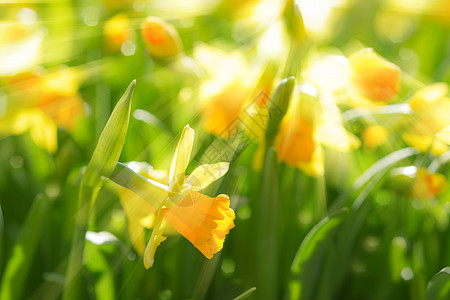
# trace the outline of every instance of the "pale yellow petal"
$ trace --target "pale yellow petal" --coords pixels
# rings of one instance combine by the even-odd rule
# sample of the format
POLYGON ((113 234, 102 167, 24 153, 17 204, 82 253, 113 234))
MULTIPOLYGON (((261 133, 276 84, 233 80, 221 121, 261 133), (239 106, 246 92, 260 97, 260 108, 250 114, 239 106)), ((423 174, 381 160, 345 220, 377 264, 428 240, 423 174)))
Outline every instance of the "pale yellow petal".
POLYGON ((162 242, 166 239, 166 237, 161 235, 159 235, 154 238, 156 239, 150 239, 146 248, 145 247, 144 255, 143 259, 145 268, 148 269, 153 266, 156 249, 160 244, 162 242))
POLYGON ((409 133, 403 133, 402 137, 406 143, 410 146, 414 147, 421 152, 425 152, 429 151, 435 155, 440 155, 448 150, 448 146, 439 140, 435 139, 431 136, 426 136, 409 133))
POLYGON ((222 177, 227 172, 229 167, 229 163, 225 162, 221 162, 213 164, 205 164, 198 167, 190 174, 185 183, 185 185, 192 186, 193 191, 198 191, 205 188, 215 181, 222 177))
POLYGON ((360 140, 355 136, 344 129, 343 127, 336 124, 327 124, 319 126, 318 132, 318 138, 322 145, 326 146, 338 151, 345 152, 358 148, 360 145, 360 140))
POLYGON ((324 169, 324 155, 322 147, 318 146, 313 153, 311 161, 306 163, 300 163, 298 166, 304 173, 312 177, 319 177, 323 175, 325 170, 324 169))
POLYGON ((187 125, 186 125, 181 136, 176 149, 171 165, 169 179, 169 185, 170 191, 176 193, 183 185, 185 178, 185 172, 189 162, 194 140, 194 130, 187 125))
POLYGON ((149 227, 153 225, 153 222, 147 222, 154 219, 155 210, 144 200, 129 190, 121 187, 119 194, 119 198, 126 216, 128 224, 128 229, 130 236, 131 241, 136 252, 140 255, 144 254, 145 238, 145 231, 144 226, 149 227))
POLYGON ((436 138, 437 138, 441 141, 449 145, 450 145, 450 126, 447 127, 443 129, 439 132, 436 134, 436 138))
POLYGON ((12 134, 21 134, 30 129, 30 134, 32 139, 35 144, 45 149, 50 153, 56 152, 57 148, 57 127, 54 122, 39 110, 37 109, 23 111, 16 116, 13 123, 12 128, 12 134))

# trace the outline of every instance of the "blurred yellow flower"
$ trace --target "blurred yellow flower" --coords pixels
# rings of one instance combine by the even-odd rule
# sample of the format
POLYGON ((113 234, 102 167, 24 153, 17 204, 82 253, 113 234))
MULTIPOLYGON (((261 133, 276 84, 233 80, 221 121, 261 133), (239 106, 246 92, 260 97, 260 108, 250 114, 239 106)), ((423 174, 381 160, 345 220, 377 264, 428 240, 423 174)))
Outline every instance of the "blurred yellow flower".
POLYGON ((448 0, 434 0, 436 1, 431 1, 430 5, 425 12, 425 15, 429 17, 431 19, 446 26, 450 26, 450 1, 448 0))
POLYGON ((293 167, 299 168, 308 175, 316 177, 324 174, 324 157, 322 145, 329 147, 338 151, 349 151, 360 146, 360 142, 356 137, 344 129, 339 118, 338 112, 334 110, 332 105, 322 106, 320 102, 318 92, 314 86, 307 84, 299 85, 299 91, 297 95, 291 103, 287 113, 283 119, 279 132, 275 141, 275 145, 280 160, 293 167))
POLYGON ((172 57, 179 54, 183 52, 183 47, 180 36, 174 26, 168 23, 157 17, 147 17, 143 23, 141 27, 141 32, 143 37, 144 43, 150 55, 159 58, 167 58, 172 57))
POLYGON ((185 177, 185 171, 189 161, 193 143, 194 131, 187 125, 184 129, 173 158, 169 176, 166 176, 164 172, 152 170, 142 165, 130 164, 130 168, 159 184, 155 188, 163 189, 164 193, 155 193, 155 197, 161 197, 151 202, 161 204, 158 208, 153 207, 143 199, 130 192, 121 193, 121 201, 128 219, 130 235, 134 246, 137 252, 142 254, 144 233, 144 227, 153 227, 152 235, 144 251, 144 266, 149 269, 153 264, 156 247, 167 238, 163 235, 168 225, 188 239, 204 256, 210 259, 216 253, 222 249, 225 237, 234 225, 233 221, 235 217, 234 211, 230 208, 230 201, 227 195, 219 195, 214 198, 209 197, 198 192, 225 174, 228 169, 228 163, 221 163, 201 165, 192 172, 189 176, 185 177))
POLYGON ((349 61, 352 68, 351 80, 354 86, 359 93, 370 100, 377 102, 386 102, 392 100, 398 93, 400 85, 400 70, 397 66, 381 57, 370 48, 365 48, 353 54, 349 57, 349 61))
POLYGON ((429 151, 437 156, 448 150, 448 146, 441 141, 435 138, 436 133, 441 139, 446 133, 438 134, 450 125, 450 120, 448 116, 450 112, 450 99, 446 96, 448 92, 448 86, 444 83, 435 83, 424 88, 416 93, 408 100, 416 118, 413 123, 402 136, 406 143, 422 152, 429 151))
POLYGON ((371 125, 364 128, 361 133, 361 137, 363 141, 364 146, 368 149, 372 150, 384 144, 387 140, 389 136, 389 132, 386 128, 381 125, 371 125))
POLYGON ((4 117, 0 119, 0 135, 4 136, 11 135, 21 135, 28 131, 34 143, 48 151, 50 153, 54 153, 57 149, 57 127, 48 116, 38 109, 34 108, 16 110, 14 114, 8 114, 4 117))
POLYGON ((61 67, 60 69, 41 76, 29 73, 21 74, 12 77, 7 80, 9 84, 7 94, 7 114, 1 118, 0 116, 0 135, 19 135, 29 131, 34 142, 39 146, 45 148, 48 152, 53 153, 57 150, 57 125, 71 131, 77 122, 84 114, 84 104, 82 99, 78 92, 78 76, 74 70, 66 67, 61 67))
POLYGON ((238 125, 236 121, 243 109, 245 101, 250 97, 252 90, 252 86, 255 82, 255 73, 249 69, 242 53, 235 51, 228 54, 221 50, 207 45, 201 44, 194 49, 194 58, 205 70, 209 77, 202 84, 200 88, 200 97, 202 102, 202 106, 201 114, 205 131, 215 135, 224 137, 238 125))
POLYGON ((128 18, 125 14, 117 14, 105 22, 103 31, 104 33, 104 41, 106 49, 111 52, 116 53, 121 51, 121 47, 125 42, 130 41, 134 39, 134 33, 131 29, 130 24, 128 18))
POLYGON ((395 169, 391 171, 392 180, 388 181, 388 186, 402 194, 419 199, 430 199, 439 196, 447 187, 447 179, 443 174, 437 173, 430 173, 428 169, 414 166, 408 166, 395 169))
POLYGON ((34 24, 30 25, 26 25, 16 22, 8 22, 10 23, 5 23, 0 26, 0 76, 10 76, 30 70, 38 64, 41 52, 41 46, 45 36, 46 28, 34 24))
POLYGON ((431 174, 427 169, 423 168, 419 168, 416 173, 414 182, 412 187, 411 194, 414 197, 420 199, 427 199, 435 197, 439 195, 446 189, 447 185, 447 181, 445 176, 439 173, 431 174))

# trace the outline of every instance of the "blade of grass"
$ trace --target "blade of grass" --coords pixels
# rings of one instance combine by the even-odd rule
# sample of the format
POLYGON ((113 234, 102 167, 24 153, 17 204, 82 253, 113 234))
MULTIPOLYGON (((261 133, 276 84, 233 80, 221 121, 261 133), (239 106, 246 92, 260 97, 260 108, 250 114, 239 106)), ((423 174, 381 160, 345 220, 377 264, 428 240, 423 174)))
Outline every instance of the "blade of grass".
POLYGON ((253 287, 249 289, 240 295, 234 298, 233 300, 242 300, 246 299, 255 292, 256 288, 257 287, 253 287))
POLYGON ((109 263, 100 249, 100 246, 88 243, 86 247, 86 251, 89 258, 87 262, 87 268, 94 277, 94 291, 96 299, 102 300, 115 299, 115 288, 114 277, 112 269, 109 263))
POLYGON ((427 286, 427 291, 426 300, 438 300, 442 299, 442 300, 450 298, 450 267, 446 267, 433 276, 429 282, 427 286))
MULTIPOLYGON (((377 161, 360 176, 355 180, 351 188, 334 202, 329 210, 331 212, 340 209, 345 203, 352 192, 358 190, 364 186, 373 178, 379 173, 384 174, 388 169, 390 167, 394 165, 400 161, 414 155, 419 154, 414 148, 408 147, 409 148, 404 148, 389 154, 377 161)), ((356 205, 361 205, 360 201, 355 201, 356 205)))
POLYGON ((6 266, 1 285, 0 292, 0 299, 23 299, 23 293, 26 289, 24 286, 30 270, 32 262, 44 228, 50 207, 50 203, 48 199, 42 195, 37 195, 23 225, 22 229, 6 266))
POLYGON ((292 264, 291 269, 293 276, 289 284, 289 299, 312 299, 316 291, 319 278, 319 273, 322 267, 323 258, 331 240, 347 214, 347 209, 342 209, 337 212, 325 218, 314 227, 307 235, 301 244, 301 245, 292 264))
POLYGON ((278 235, 279 207, 280 199, 279 199, 278 164, 276 151, 273 147, 268 150, 266 155, 261 184, 261 193, 257 205, 257 264, 256 269, 257 295, 258 299, 278 299, 278 286, 279 282, 278 271, 278 243, 279 239, 278 235))

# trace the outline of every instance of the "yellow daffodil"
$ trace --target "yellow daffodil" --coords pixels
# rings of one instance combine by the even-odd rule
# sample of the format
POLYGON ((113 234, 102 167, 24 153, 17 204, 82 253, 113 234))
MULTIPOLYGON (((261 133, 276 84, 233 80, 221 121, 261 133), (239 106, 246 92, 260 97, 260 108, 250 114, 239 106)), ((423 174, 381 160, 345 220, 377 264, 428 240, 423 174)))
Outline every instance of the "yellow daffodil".
POLYGON ((198 192, 203 189, 226 173, 228 169, 228 163, 221 163, 201 165, 188 176, 184 174, 189 161, 194 139, 194 131, 187 125, 184 129, 173 158, 170 170, 169 176, 165 176, 161 171, 155 171, 141 166, 130 165, 130 168, 134 169, 154 183, 152 187, 158 192, 152 193, 153 199, 143 199, 128 192, 120 196, 129 224, 129 228, 133 243, 138 252, 142 253, 142 240, 144 236, 144 227, 153 227, 152 235, 144 252, 144 264, 147 269, 153 265, 155 252, 159 244, 167 238, 163 234, 168 225, 188 239, 204 256, 210 259, 216 253, 222 249, 225 237, 234 225, 233 221, 235 217, 234 211, 230 208, 230 201, 228 195, 219 195, 213 199, 198 192))
POLYGON ((387 184, 392 188, 402 194, 419 199, 430 199, 439 196, 447 187, 447 179, 443 174, 437 173, 431 173, 427 168, 418 168, 414 166, 408 166, 395 169, 391 171, 392 180, 387 184))
POLYGON ((370 149, 368 150, 373 150, 382 145, 385 143, 389 136, 389 132, 386 128, 381 125, 371 125, 364 128, 361 133, 361 137, 365 148, 370 149))
POLYGON ((7 93, 7 114, 0 118, 0 135, 19 135, 29 131, 34 142, 39 146, 44 148, 51 153, 55 152, 57 147, 57 127, 59 126, 69 130, 73 129, 77 121, 81 118, 84 113, 84 106, 82 98, 78 93, 78 79, 75 71, 67 67, 63 67, 53 72, 40 76, 33 74, 20 74, 8 79, 9 83, 7 93))
POLYGON ((238 125, 237 119, 241 113, 245 102, 250 97, 252 90, 252 86, 255 82, 255 75, 247 66, 245 59, 241 53, 235 51, 229 54, 219 49, 202 44, 194 48, 194 58, 205 70, 209 77, 203 83, 200 88, 200 95, 203 106, 201 114, 205 131, 215 135, 225 137, 228 132, 233 131, 233 128, 238 125))
POLYGON ((425 17, 426 16, 430 19, 447 27, 449 27, 450 25, 450 1, 448 0, 437 0, 431 2, 425 13, 425 17))
POLYGON ((447 185, 447 181, 445 176, 441 174, 437 173, 431 173, 426 169, 420 167, 417 171, 411 192, 413 197, 420 199, 426 199, 435 197, 439 195, 446 189, 447 185))
POLYGON ((364 97, 376 102, 386 102, 392 100, 398 93, 400 85, 400 71, 399 67, 381 57, 371 48, 365 48, 351 55, 349 58, 350 65, 352 69, 351 81, 356 90, 364 97))
POLYGON ((183 47, 180 36, 174 26, 168 23, 157 17, 147 17, 141 27, 141 31, 144 43, 150 55, 159 58, 167 58, 172 57, 179 54, 183 52, 183 47))
POLYGON ((339 151, 347 151, 359 147, 359 140, 344 129, 337 113, 336 109, 332 105, 322 106, 318 97, 318 93, 314 86, 307 84, 299 85, 299 91, 289 107, 288 111, 281 124, 279 132, 275 141, 275 144, 279 158, 287 164, 293 167, 298 167, 307 174, 311 176, 321 176, 324 172, 324 156, 321 144, 339 151))
POLYGON ((108 51, 113 52, 120 52, 122 47, 125 42, 130 41, 134 39, 134 33, 131 28, 128 18, 125 14, 117 14, 111 18, 106 21, 103 29, 104 33, 104 39, 105 45, 108 51))
MULTIPOLYGON (((245 118, 242 114, 245 107, 250 109, 243 115, 258 115, 259 108, 264 107, 267 111, 267 107, 269 100, 269 93, 272 87, 272 81, 275 73, 274 66, 269 65, 263 68, 248 68, 247 63, 241 52, 235 51, 227 53, 217 48, 202 44, 194 48, 194 58, 204 69, 208 77, 200 87, 200 95, 202 107, 201 114, 203 122, 203 128, 209 133, 226 138, 228 132, 232 132, 240 123, 246 122, 245 118), (241 116, 244 119, 238 121, 241 116)), ((258 123, 259 128, 252 128, 254 131, 253 135, 262 135, 261 124, 258 123)), ((249 125, 253 122, 249 122, 243 125, 249 125)))
POLYGON ((26 25, 16 22, 6 22, 0 26, 0 76, 9 76, 30 70, 37 65, 41 52, 41 46, 45 35, 46 29, 45 27, 36 25, 37 24, 26 25))
POLYGON ((412 125, 402 136, 406 143, 422 152, 429 151, 437 156, 448 150, 448 147, 445 143, 445 128, 450 125, 450 120, 448 116, 450 112, 450 98, 447 97, 448 91, 448 86, 444 83, 435 83, 415 93, 409 101, 409 103, 416 117, 412 125), (440 139, 435 138, 436 134, 440 139), (444 142, 440 141, 444 138, 444 142))

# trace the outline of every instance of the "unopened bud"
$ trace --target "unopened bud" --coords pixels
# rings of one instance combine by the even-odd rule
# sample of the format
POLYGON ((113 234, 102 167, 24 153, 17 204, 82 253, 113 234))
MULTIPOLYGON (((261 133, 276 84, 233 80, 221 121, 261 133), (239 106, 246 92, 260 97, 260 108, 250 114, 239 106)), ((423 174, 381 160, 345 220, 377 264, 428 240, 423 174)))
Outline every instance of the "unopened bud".
POLYGON ((159 58, 168 58, 176 55, 182 52, 183 50, 182 42, 178 33, 173 25, 167 23, 161 19, 156 17, 147 17, 142 26, 142 34, 144 41, 145 45, 151 56, 159 58))

